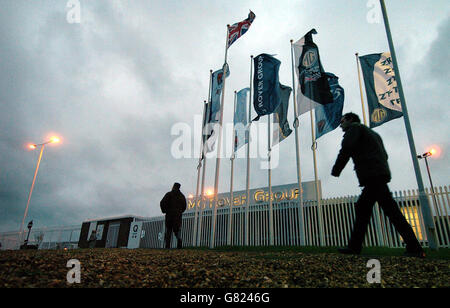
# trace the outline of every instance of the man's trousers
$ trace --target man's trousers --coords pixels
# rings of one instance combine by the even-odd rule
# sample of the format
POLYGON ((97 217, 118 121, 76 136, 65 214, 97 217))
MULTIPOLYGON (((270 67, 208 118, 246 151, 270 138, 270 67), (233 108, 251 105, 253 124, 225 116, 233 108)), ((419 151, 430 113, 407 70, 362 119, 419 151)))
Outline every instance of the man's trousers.
POLYGON ((378 204, 403 239, 406 244, 406 248, 408 252, 416 252, 423 251, 414 233, 412 228, 401 212, 390 191, 386 183, 380 182, 382 183, 371 183, 365 186, 355 206, 356 218, 348 247, 358 253, 361 251, 363 242, 372 213, 375 202, 378 202, 378 204))

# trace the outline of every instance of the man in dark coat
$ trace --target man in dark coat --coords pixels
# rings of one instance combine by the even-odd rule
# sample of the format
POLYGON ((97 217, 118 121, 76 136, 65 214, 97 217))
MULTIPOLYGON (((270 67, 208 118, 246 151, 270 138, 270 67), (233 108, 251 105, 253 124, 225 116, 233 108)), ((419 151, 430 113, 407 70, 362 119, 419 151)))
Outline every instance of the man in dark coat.
POLYGON ((342 146, 336 161, 332 169, 332 175, 338 177, 351 157, 355 166, 355 171, 360 184, 363 188, 362 192, 355 206, 356 212, 356 217, 354 227, 349 242, 348 247, 339 249, 339 252, 345 254, 360 254, 363 242, 372 213, 375 202, 377 202, 396 229, 399 232, 406 244, 406 256, 421 257, 425 257, 423 250, 414 233, 413 230, 399 209, 397 204, 393 198, 387 184, 391 179, 391 175, 388 163, 388 156, 383 145, 381 137, 371 129, 366 126, 361 124, 358 116, 353 113, 347 113, 342 117, 340 126, 345 133, 342 142, 342 146))
POLYGON ((169 249, 173 231, 177 239, 177 248, 182 248, 182 242, 180 232, 182 221, 182 213, 186 210, 187 204, 185 196, 181 193, 180 188, 181 186, 178 182, 173 185, 172 191, 168 192, 161 201, 160 205, 162 213, 166 214, 165 219, 166 230, 165 237, 165 248, 169 249))

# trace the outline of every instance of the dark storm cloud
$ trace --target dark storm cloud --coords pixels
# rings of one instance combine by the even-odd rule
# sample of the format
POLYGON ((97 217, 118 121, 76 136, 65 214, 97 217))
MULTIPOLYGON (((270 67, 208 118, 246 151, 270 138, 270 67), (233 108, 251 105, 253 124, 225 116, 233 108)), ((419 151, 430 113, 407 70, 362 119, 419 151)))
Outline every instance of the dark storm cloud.
MULTIPOLYGON (((245 1, 238 10, 232 2, 196 1, 81 1, 81 24, 69 24, 66 20, 66 1, 28 1, 12 0, 3 2, 0 12, 0 190, 0 231, 18 229, 22 219, 39 152, 25 150, 25 142, 43 142, 51 131, 60 134, 63 142, 59 145, 46 147, 34 191, 27 220, 35 219, 36 226, 78 225, 85 219, 124 214, 159 216, 159 201, 175 181, 182 183, 182 190, 187 193, 195 193, 197 159, 174 159, 170 152, 173 139, 170 128, 180 121, 192 127, 193 116, 201 112, 201 103, 207 94, 209 69, 220 68, 223 62, 224 25, 241 20, 251 7, 258 16, 245 38, 238 41, 229 54, 231 76, 227 82, 227 97, 231 99, 233 90, 248 86, 248 55, 264 52, 278 53, 286 74, 280 77, 287 82, 291 81, 289 40, 303 34, 317 22, 322 29, 318 38, 328 69, 334 69, 346 91, 346 111, 359 111, 360 107, 354 63, 354 49, 363 47, 370 52, 379 52, 386 48, 383 25, 359 24, 355 33, 348 33, 356 15, 361 20, 367 12, 366 4, 355 1, 350 6, 358 11, 334 16, 339 22, 315 18, 314 7, 321 13, 328 2, 309 4, 286 1, 285 5, 245 1), (336 37, 343 36, 351 43, 336 48, 336 37), (273 39, 267 40, 267 34, 273 33, 273 39)), ((409 59, 401 69, 415 74, 402 75, 417 146, 421 150, 433 138, 439 143, 448 139, 448 111, 444 108, 448 90, 447 48, 449 18, 438 29, 438 35, 423 58, 410 57, 410 45, 398 46, 398 59, 409 59)), ((357 182, 350 165, 338 180, 328 175, 339 148, 342 132, 338 129, 319 140, 318 156, 319 176, 328 198, 358 192, 357 182)), ((378 129, 388 147, 395 188, 415 188, 410 162, 405 159, 407 148, 403 119, 398 119, 378 129)), ((280 165, 273 172, 273 185, 292 183, 297 181, 294 135, 280 145, 280 165)), ((300 129, 302 177, 305 182, 314 179, 308 116, 302 116, 300 129)), ((267 171, 258 167, 265 156, 252 161, 251 187, 267 186, 267 171)), ((448 164, 443 160, 433 162, 437 185, 448 185, 448 164)), ((229 191, 230 159, 222 159, 219 191, 229 191)), ((246 160, 236 160, 235 173, 236 190, 244 189, 246 160)), ((413 6, 403 15, 405 8, 395 3, 396 10, 392 9, 393 19, 406 25, 413 6)), ((208 159, 206 187, 213 187, 216 160, 208 159)), ((223 121, 231 122, 231 107, 227 104, 223 121)), ((413 46, 423 46, 409 30, 413 46)), ((423 32, 421 39, 430 41, 428 30, 423 32)))
MULTIPOLYGON (((26 141, 40 143, 50 131, 59 133, 63 139, 62 145, 46 147, 33 193, 27 220, 37 219, 37 225, 76 224, 87 218, 128 213, 153 216, 158 213, 158 200, 171 184, 172 178, 166 179, 164 175, 172 173, 163 165, 182 169, 180 162, 171 163, 170 146, 170 128, 177 120, 176 114, 164 107, 164 97, 173 97, 169 90, 176 87, 157 48, 137 29, 129 25, 124 17, 107 6, 94 4, 88 9, 96 26, 73 25, 66 22, 64 6, 52 8, 37 6, 29 2, 7 2, 0 13, 3 25, 0 30, 1 75, 0 80, 0 127, 1 131, 0 150, 0 220, 1 230, 17 229, 22 219, 39 151, 29 152, 24 147, 26 141), (129 89, 138 81, 142 92, 135 95, 145 103, 127 100, 127 92, 121 97, 114 96, 128 85, 120 84, 118 90, 108 84, 116 76, 104 76, 108 69, 125 62, 125 77, 131 76, 129 89), (136 105, 143 110, 142 115, 135 111, 136 105)), ((115 72, 123 70, 119 67, 115 72)))

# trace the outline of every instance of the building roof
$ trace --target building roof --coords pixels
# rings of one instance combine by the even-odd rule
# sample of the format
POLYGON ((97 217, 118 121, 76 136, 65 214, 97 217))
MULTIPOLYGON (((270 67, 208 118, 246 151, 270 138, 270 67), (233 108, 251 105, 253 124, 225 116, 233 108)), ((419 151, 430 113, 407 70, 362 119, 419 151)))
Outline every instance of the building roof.
POLYGON ((94 222, 105 221, 118 220, 128 218, 132 218, 139 221, 144 220, 148 220, 149 218, 150 217, 145 217, 128 214, 124 214, 126 215, 115 216, 98 218, 94 219, 90 219, 83 221, 83 223, 88 222, 94 222))

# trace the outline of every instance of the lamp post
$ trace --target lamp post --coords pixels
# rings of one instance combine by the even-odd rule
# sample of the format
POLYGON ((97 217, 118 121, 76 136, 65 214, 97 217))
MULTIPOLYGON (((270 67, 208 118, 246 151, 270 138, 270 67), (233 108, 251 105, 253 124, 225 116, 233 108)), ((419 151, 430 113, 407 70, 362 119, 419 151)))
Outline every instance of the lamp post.
POLYGON ((435 154, 435 150, 433 149, 431 149, 431 150, 422 154, 417 156, 418 159, 424 159, 425 161, 426 166, 429 179, 431 187, 431 192, 432 194, 435 207, 436 207, 437 203, 436 203, 434 187, 433 185, 430 171, 427 158, 435 154))
POLYGON ((33 144, 29 145, 29 148, 33 150, 37 148, 37 147, 41 147, 41 150, 39 156, 32 183, 28 197, 27 203, 25 211, 21 225, 19 232, 19 243, 21 242, 24 224, 28 211, 31 198, 35 183, 40 164, 42 157, 45 145, 52 143, 59 143, 60 141, 61 140, 57 137, 51 137, 49 141, 39 144, 33 144))
POLYGON ((29 240, 29 238, 33 224, 33 220, 31 220, 28 224, 27 229, 28 227, 28 231, 27 238, 24 243, 25 244, 27 245, 29 240))

